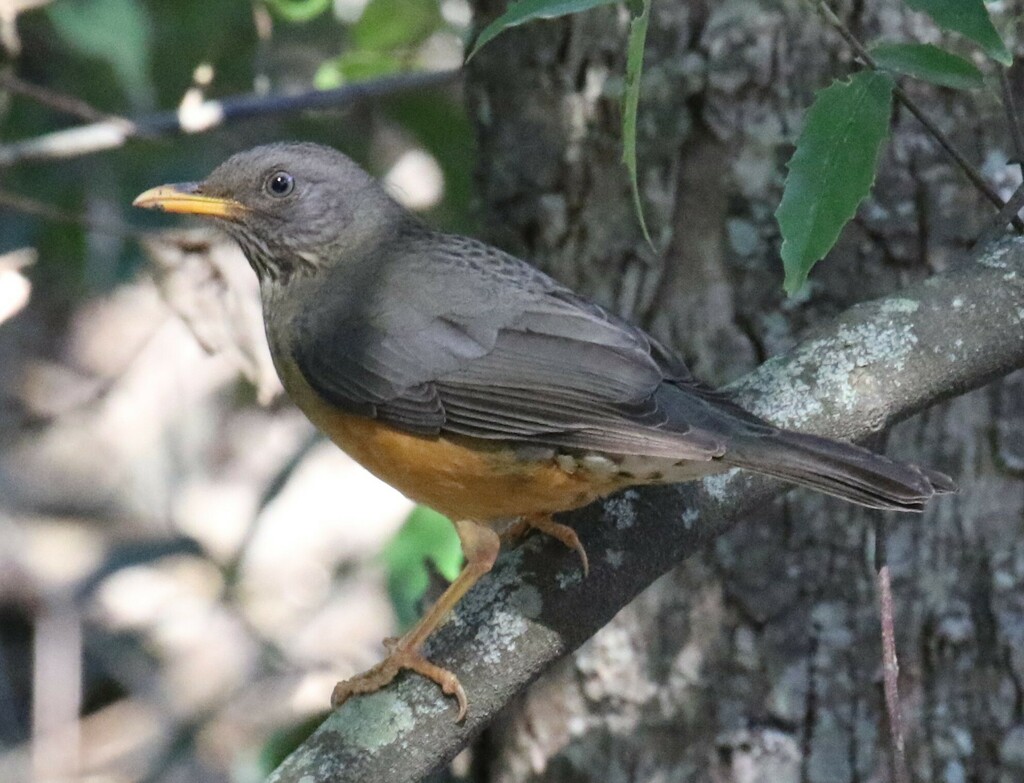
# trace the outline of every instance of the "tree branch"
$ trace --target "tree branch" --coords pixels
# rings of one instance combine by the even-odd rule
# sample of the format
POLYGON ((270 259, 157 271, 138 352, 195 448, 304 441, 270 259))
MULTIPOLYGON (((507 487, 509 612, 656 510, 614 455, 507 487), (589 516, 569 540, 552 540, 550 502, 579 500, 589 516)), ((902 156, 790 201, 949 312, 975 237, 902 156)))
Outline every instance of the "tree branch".
MULTIPOLYGON (((644 588, 707 542, 787 489, 779 483, 735 472, 694 484, 629 491, 565 517, 579 532, 590 554, 591 574, 583 581, 576 556, 554 543, 535 537, 500 558, 493 572, 473 589, 429 645, 431 657, 458 674, 470 700, 469 716, 463 725, 454 723, 455 706, 421 678, 404 676, 380 693, 354 698, 330 716, 272 775, 269 783, 341 783, 345 781, 416 781, 451 758, 542 671, 595 633, 644 588)), ((733 387, 742 403, 780 425, 831 436, 861 439, 935 403, 982 385, 1024 365, 1024 240, 1014 239, 987 249, 981 256, 893 296, 856 306, 786 355, 772 359, 733 387)), ((954 498, 939 498, 935 503, 956 503, 954 498)))
POLYGON ((336 109, 359 101, 373 99, 401 92, 431 88, 454 82, 461 74, 461 69, 429 72, 400 74, 348 85, 328 90, 312 90, 290 95, 237 95, 222 99, 183 104, 178 110, 154 113, 130 121, 114 118, 62 130, 0 146, 0 169, 23 161, 73 158, 123 146, 132 136, 154 137, 179 133, 197 133, 209 131, 230 121, 310 110, 336 109))

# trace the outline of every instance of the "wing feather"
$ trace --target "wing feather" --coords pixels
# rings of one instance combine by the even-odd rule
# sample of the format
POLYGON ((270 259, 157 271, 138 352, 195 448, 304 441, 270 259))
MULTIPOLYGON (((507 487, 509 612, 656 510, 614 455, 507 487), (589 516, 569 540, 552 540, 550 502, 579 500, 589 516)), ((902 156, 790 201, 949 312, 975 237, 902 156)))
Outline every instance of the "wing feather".
POLYGON ((308 313, 299 321, 293 353, 303 375, 317 392, 343 409, 422 435, 452 434, 574 449, 707 460, 723 453, 726 445, 710 428, 693 426, 676 394, 667 407, 664 388, 689 378, 686 368, 644 332, 570 292, 525 263, 482 244, 460 238, 454 245, 438 235, 427 234, 401 247, 401 263, 381 264, 380 279, 358 317, 353 316, 351 300, 336 313, 308 313), (459 249, 464 244, 457 264, 446 264, 443 255, 459 249), (400 270, 402 277, 389 284, 388 269, 400 270), (466 266, 466 257, 479 261, 466 266))

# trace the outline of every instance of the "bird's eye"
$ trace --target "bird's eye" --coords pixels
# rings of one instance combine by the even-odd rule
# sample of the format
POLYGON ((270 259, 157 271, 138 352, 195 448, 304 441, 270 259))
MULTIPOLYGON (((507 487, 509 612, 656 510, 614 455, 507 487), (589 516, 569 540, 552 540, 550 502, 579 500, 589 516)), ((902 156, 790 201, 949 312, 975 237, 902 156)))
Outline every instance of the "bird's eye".
POLYGON ((294 178, 288 173, 284 171, 277 171, 268 178, 266 185, 268 191, 273 195, 277 197, 283 197, 288 195, 294 190, 294 178))

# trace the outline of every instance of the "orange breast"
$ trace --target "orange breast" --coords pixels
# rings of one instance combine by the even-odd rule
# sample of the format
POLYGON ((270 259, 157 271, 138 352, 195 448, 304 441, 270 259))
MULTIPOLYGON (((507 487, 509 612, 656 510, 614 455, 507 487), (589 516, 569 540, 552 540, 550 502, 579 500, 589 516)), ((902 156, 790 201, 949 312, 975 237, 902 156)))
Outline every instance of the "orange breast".
POLYGON ((307 386, 299 393, 292 387, 291 394, 307 416, 342 449, 370 471, 414 501, 427 505, 451 518, 484 522, 530 514, 546 514, 580 507, 624 485, 612 477, 579 470, 569 473, 559 467, 554 460, 525 460, 518 457, 512 448, 481 440, 418 437, 366 418, 340 413, 327 404, 307 386))

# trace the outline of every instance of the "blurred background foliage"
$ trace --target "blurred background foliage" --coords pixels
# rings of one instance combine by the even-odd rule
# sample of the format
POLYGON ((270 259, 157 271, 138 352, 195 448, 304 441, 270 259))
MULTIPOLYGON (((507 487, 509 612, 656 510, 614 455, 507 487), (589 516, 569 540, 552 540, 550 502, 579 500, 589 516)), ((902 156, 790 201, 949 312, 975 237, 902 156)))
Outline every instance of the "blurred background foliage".
POLYGON ((456 577, 462 564, 462 552, 457 536, 451 536, 451 525, 445 517, 429 508, 421 505, 413 512, 384 552, 388 578, 388 591, 395 608, 401 631, 408 630, 420 615, 419 604, 427 590, 432 570, 449 582, 456 577))
POLYGON ((324 443, 260 375, 262 338, 253 312, 254 280, 238 252, 179 220, 130 210, 132 197, 155 184, 200 178, 234 151, 278 139, 306 139, 335 146, 356 159, 434 226, 472 233, 473 138, 457 80, 328 109, 259 116, 191 134, 146 134, 146 119, 202 99, 286 95, 404 74, 458 68, 471 22, 466 0, 0 0, 0 148, 109 117, 139 121, 140 135, 98 154, 0 164, 0 301, 9 282, 31 293, 0 312, 0 780, 84 779, 110 781, 260 781, 323 715, 334 680, 367 667, 383 653, 378 640, 411 624, 433 572, 452 578, 462 557, 450 524, 429 509, 413 509, 324 443))
MULTIPOLYGON (((100 112, 133 119, 160 108, 172 110, 195 84, 199 68, 205 96, 215 98, 247 93, 288 93, 313 87, 330 88, 392 73, 457 67, 469 21, 469 7, 460 0, 278 0, 258 4, 225 0, 56 0, 17 16, 20 55, 5 64, 21 79, 82 100, 100 112)), ((271 139, 300 138, 335 145, 380 176, 412 145, 426 149, 444 174, 444 194, 425 214, 427 220, 451 228, 470 230, 469 203, 473 139, 457 92, 432 91, 428 94, 401 95, 337 112, 317 112, 254 120, 191 136, 142 140, 117 150, 53 166, 50 161, 2 170, 4 187, 77 214, 99 199, 122 209, 140 189, 153 182, 201 176, 235 150, 271 139)), ((59 279, 96 291, 126 278, 142 262, 138 249, 126 243, 115 260, 88 258, 83 226, 65 228, 60 238, 44 238, 47 222, 6 213, 0 250, 41 241, 62 243, 39 257, 47 274, 50 262, 60 264, 59 279)), ((37 136, 75 121, 38 102, 8 94, 0 107, 0 133, 5 141, 37 136)), ((157 224, 142 214, 123 218, 144 226, 157 224)))

